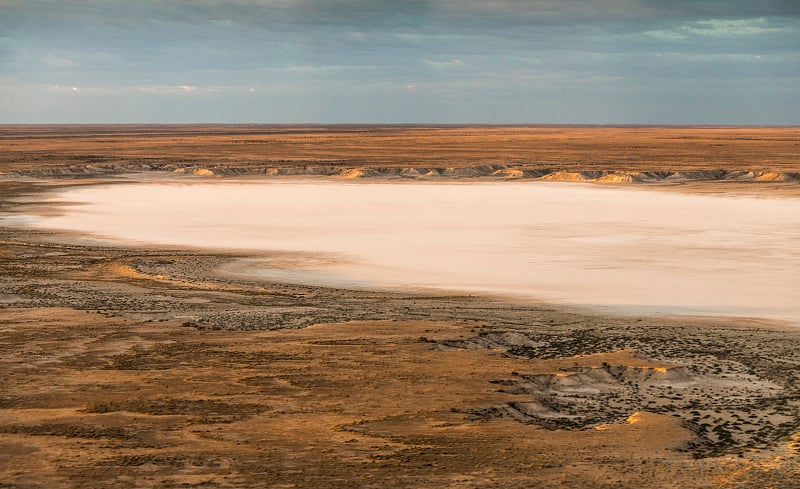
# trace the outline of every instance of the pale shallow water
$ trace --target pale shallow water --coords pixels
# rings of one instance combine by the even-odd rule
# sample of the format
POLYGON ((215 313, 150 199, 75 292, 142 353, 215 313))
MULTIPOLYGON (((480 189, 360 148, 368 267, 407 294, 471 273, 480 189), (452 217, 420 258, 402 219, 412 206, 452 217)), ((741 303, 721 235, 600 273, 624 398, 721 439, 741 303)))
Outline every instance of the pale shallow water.
POLYGON ((800 322, 800 199, 772 199, 686 195, 677 193, 558 183, 346 183, 326 181, 280 181, 252 183, 155 183, 78 187, 54 195, 54 200, 84 203, 61 207, 62 215, 16 216, 17 221, 27 226, 75 231, 119 242, 305 253, 299 256, 239 262, 226 271, 316 284, 399 288, 421 288, 509 295, 564 304, 600 307, 618 311, 752 316, 800 322))

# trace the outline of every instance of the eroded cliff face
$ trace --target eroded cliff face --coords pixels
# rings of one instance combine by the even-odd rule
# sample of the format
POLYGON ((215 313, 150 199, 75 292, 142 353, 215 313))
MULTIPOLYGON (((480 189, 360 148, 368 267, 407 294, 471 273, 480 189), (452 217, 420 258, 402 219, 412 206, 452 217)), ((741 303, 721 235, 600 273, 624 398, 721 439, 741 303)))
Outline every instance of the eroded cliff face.
POLYGON ((67 126, 3 126, 0 130, 0 172, 8 175, 85 177, 147 171, 181 172, 190 175, 312 175, 396 178, 542 178, 569 181, 638 182, 725 181, 796 181, 800 170, 800 129, 791 127, 574 127, 542 126, 524 127, 306 126, 245 125, 239 126, 145 125, 67 126))

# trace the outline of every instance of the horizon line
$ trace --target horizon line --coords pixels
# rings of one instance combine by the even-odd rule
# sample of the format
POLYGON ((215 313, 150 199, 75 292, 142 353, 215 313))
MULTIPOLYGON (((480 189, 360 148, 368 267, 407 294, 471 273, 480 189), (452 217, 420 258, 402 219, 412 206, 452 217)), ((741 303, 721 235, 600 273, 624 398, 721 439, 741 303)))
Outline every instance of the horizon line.
POLYGON ((688 128, 800 128, 800 123, 792 124, 759 124, 747 123, 735 124, 713 123, 616 123, 612 122, 604 123, 492 123, 470 122, 445 123, 433 122, 79 122, 0 122, 0 127, 25 126, 82 126, 86 127, 95 126, 269 126, 292 127, 329 127, 333 126, 344 127, 382 126, 395 127, 665 127, 688 128))

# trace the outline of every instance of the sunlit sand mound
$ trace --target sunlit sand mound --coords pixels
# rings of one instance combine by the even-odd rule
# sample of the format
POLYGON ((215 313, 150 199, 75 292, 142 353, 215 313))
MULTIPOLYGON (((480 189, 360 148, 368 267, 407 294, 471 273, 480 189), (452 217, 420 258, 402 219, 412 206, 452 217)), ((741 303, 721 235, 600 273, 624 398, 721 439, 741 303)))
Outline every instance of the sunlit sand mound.
POLYGON ((783 181, 788 181, 793 179, 790 175, 785 173, 769 172, 758 173, 755 177, 755 181, 776 181, 774 182, 783 181))
POLYGON ((354 168, 350 169, 344 170, 337 174, 341 178, 350 179, 367 178, 394 177, 401 176, 399 169, 364 168, 363 168, 354 168))
POLYGON ((664 415, 640 411, 637 411, 627 418, 626 422, 630 424, 647 425, 661 425, 663 422, 664 415))
POLYGON ((612 173, 603 176, 597 179, 598 182, 605 183, 631 183, 637 181, 631 174, 612 173))
POLYGON ((557 181, 583 181, 587 180, 583 174, 579 172, 573 172, 557 171, 540 177, 540 180, 557 181))
POLYGON ((629 183, 651 181, 659 180, 664 177, 649 173, 620 171, 606 174, 596 179, 597 182, 606 183, 629 183))
POLYGON ((538 178, 541 180, 556 181, 584 181, 595 180, 602 175, 602 172, 576 172, 558 171, 556 172, 550 173, 538 178))
POLYGON ((340 177, 349 179, 360 178, 367 176, 365 171, 360 169, 349 169, 344 171, 339 174, 340 177))
POLYGON ((508 178, 521 178, 525 176, 524 172, 519 169, 508 168, 506 169, 499 169, 492 173, 493 176, 508 178))
POLYGON ((773 182, 782 182, 800 180, 800 173, 761 171, 737 171, 729 172, 725 179, 731 180, 746 181, 773 182))
POLYGON ((180 167, 173 170, 173 173, 180 174, 189 174, 197 176, 213 176, 217 174, 215 172, 207 168, 199 168, 189 169, 184 167, 180 167))
POLYGON ((647 172, 625 171, 616 171, 602 176, 597 179, 597 182, 606 183, 630 183, 653 182, 662 180, 671 174, 671 172, 647 172))
POLYGON ((150 275, 143 273, 128 265, 117 262, 112 262, 87 270, 86 274, 98 273, 109 277, 113 276, 125 278, 141 280, 155 280, 164 279, 165 277, 161 275, 150 275))

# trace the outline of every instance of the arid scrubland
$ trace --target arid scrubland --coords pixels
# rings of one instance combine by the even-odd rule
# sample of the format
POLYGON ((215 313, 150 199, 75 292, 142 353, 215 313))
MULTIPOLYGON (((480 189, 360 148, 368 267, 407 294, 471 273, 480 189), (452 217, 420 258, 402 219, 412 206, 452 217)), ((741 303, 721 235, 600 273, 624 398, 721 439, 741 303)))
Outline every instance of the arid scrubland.
MULTIPOLYGON (((573 487, 578 488, 643 487, 794 488, 800 475, 800 326, 749 318, 613 315, 471 295, 429 294, 343 289, 233 277, 219 271, 247 254, 229 252, 81 244, 72 236, 21 228, 2 221, 0 231, 0 487, 573 487)), ((799 195, 800 128, 567 127, 179 126, 2 126, 0 134, 0 214, 11 218, 22 208, 49 209, 40 203, 50 188, 117 179, 142 180, 169 173, 170 178, 303 175, 338 177, 600 180, 698 192, 799 195)))

